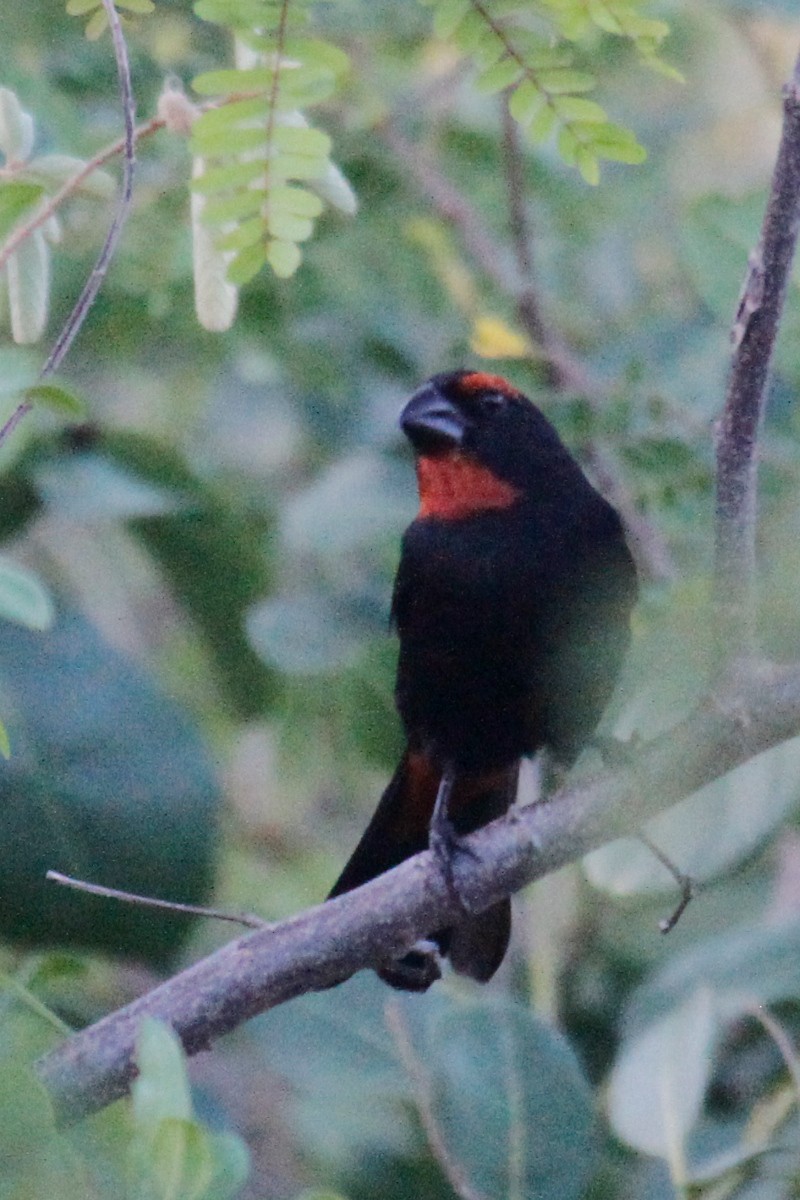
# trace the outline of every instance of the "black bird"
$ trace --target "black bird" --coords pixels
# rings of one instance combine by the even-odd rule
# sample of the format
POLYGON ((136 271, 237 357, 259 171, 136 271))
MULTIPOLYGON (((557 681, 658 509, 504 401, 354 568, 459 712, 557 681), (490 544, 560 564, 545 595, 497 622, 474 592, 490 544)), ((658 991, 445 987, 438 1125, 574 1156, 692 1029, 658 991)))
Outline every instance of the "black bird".
MULTIPOLYGON (((503 378, 481 372, 461 371, 434 376, 409 399, 399 421, 415 452, 420 512, 404 534, 392 605, 392 618, 400 639, 395 699, 407 735, 407 747, 369 825, 330 895, 349 891, 426 848, 438 794, 440 823, 448 818, 456 835, 465 835, 506 812, 515 797, 520 760, 545 748, 558 764, 569 766, 590 738, 612 693, 630 638, 630 614, 637 595, 636 571, 617 512, 592 486, 544 414, 503 378)), ((456 970, 482 982, 491 978, 505 955, 510 933, 510 902, 506 900, 430 935, 456 970)), ((378 972, 392 986, 423 991, 439 974, 429 955, 414 950, 378 972)))

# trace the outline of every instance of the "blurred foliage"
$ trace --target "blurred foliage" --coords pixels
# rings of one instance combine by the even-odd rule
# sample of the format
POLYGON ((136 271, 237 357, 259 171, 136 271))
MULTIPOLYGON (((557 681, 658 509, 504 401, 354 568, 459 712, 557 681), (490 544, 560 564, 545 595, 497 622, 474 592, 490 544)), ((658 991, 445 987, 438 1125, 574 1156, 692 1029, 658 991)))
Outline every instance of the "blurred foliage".
MULTIPOLYGON (((790 1200, 799 1186, 795 1041, 800 1036, 798 742, 778 748, 654 821, 650 835, 704 886, 668 940, 657 927, 676 899, 670 877, 637 843, 617 843, 518 897, 514 950, 502 976, 483 992, 452 978, 422 998, 398 999, 369 977, 294 1003, 254 1023, 195 1064, 191 1099, 178 1053, 163 1030, 144 1030, 138 1095, 68 1135, 57 1133, 29 1065, 62 1034, 54 1013, 78 1025, 121 1003, 167 965, 211 949, 225 934, 183 921, 43 884, 48 867, 180 901, 206 897, 216 868, 218 903, 278 918, 324 897, 400 752, 387 612, 401 531, 416 507, 412 466, 394 424, 403 397, 428 374, 484 359, 539 402, 578 454, 604 456, 667 546, 671 576, 645 582, 632 653, 606 728, 620 736, 650 736, 683 715, 707 680, 714 423, 729 363, 728 329, 760 221, 780 126, 780 90, 800 42, 796 3, 554 0, 536 6, 592 32, 560 81, 574 101, 590 73, 597 105, 648 150, 646 163, 605 165, 599 187, 589 188, 549 142, 522 145, 520 165, 541 311, 588 375, 587 393, 553 392, 540 352, 520 325, 503 99, 474 87, 483 66, 449 29, 460 4, 308 4, 309 35, 349 55, 351 72, 313 112, 360 204, 357 216, 324 210, 290 281, 262 271, 242 289, 233 328, 213 337, 194 318, 187 138, 163 130, 140 140, 133 214, 103 290, 52 393, 37 391, 38 351, 0 345, 0 423, 28 396, 35 407, 0 448, 0 710, 12 756, 0 765, 4 847, 0 1016, 0 1196, 268 1196, 449 1197, 455 1178, 482 1196, 601 1200, 790 1200), (671 27, 659 51, 686 82, 647 69, 645 44, 606 29, 614 11, 671 27), (418 180, 420 166, 441 174, 464 203, 446 212, 418 180)), ((0 61, 3 137, 17 141, 28 191, 0 189, 0 235, 60 186, 57 169, 90 159, 122 132, 111 51, 57 5, 32 0, 3 11, 0 61)), ((761 626, 770 655, 792 660, 799 644, 800 291, 793 280, 778 348, 761 457, 761 626)), ((135 2, 124 14, 140 121, 152 116, 165 89, 232 64, 217 28, 177 1, 135 2)), ((113 157, 90 187, 59 208, 60 245, 38 238, 52 276, 45 345, 54 338, 91 269, 106 228, 113 157)), ((99 25, 101 8, 81 3, 71 7, 99 25)))

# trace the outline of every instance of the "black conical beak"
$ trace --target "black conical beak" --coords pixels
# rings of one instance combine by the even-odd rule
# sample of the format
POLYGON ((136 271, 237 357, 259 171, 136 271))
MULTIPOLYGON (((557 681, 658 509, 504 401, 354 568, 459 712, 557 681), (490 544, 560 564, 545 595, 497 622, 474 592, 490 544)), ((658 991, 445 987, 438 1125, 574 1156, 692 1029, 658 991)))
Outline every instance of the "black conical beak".
POLYGON ((458 408, 440 392, 436 384, 428 382, 412 396, 401 413, 399 425, 417 452, 424 453, 440 452, 460 446, 464 435, 465 427, 464 419, 458 408))

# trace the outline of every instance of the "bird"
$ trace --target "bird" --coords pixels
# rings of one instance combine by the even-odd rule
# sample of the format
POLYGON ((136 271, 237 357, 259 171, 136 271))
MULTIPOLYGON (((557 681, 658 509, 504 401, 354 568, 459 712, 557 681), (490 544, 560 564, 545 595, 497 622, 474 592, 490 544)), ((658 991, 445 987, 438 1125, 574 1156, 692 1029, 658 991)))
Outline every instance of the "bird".
MULTIPOLYGON (((614 689, 630 640, 630 617, 638 592, 637 572, 618 512, 593 486, 544 413, 502 376, 465 369, 434 375, 405 404, 398 424, 414 450, 420 510, 403 535, 390 616, 400 641, 394 697, 406 737, 406 748, 367 828, 330 893, 329 899, 354 889, 428 847, 433 829, 439 850, 506 813, 515 800, 521 760, 541 752, 559 769, 567 770, 590 741, 614 689)), ((510 899, 504 899, 480 914, 466 914, 449 928, 437 930, 398 960, 380 965, 377 974, 395 988, 423 992, 440 974, 438 959, 448 957, 454 971, 485 983, 495 974, 508 949, 511 926, 510 899)))

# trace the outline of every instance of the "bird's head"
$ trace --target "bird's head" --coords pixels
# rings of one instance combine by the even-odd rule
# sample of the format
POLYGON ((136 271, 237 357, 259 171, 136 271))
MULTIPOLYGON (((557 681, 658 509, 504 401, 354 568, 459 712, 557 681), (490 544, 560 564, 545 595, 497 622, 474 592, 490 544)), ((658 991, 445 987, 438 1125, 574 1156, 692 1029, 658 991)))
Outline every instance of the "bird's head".
POLYGON ((567 462, 576 468, 552 425, 527 398, 499 375, 465 370, 434 376, 415 392, 401 412, 400 425, 416 453, 421 506, 420 515, 454 519, 484 510, 510 507, 531 491, 541 467, 547 465, 552 476, 552 467, 567 462))

